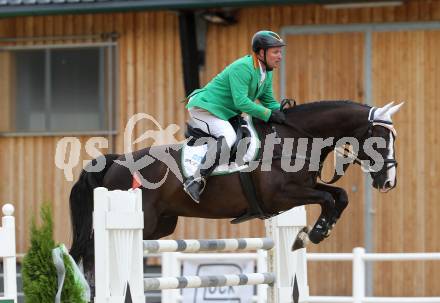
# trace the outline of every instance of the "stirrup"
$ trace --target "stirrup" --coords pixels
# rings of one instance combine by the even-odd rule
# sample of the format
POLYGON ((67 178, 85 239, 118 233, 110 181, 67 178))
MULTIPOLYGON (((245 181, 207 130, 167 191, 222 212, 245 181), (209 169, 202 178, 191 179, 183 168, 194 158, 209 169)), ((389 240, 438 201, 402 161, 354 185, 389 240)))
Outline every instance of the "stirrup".
POLYGON ((196 177, 198 178, 190 177, 190 178, 185 181, 187 181, 191 178, 193 179, 188 183, 185 182, 184 184, 184 188, 186 192, 186 188, 190 187, 194 182, 200 182, 202 185, 202 187, 199 194, 202 194, 206 186, 206 179, 202 177, 196 177))
POLYGON ((206 180, 202 178, 195 178, 191 177, 190 179, 186 180, 185 184, 184 182, 183 190, 189 195, 191 199, 197 203, 200 203, 200 197, 206 185, 206 180), (194 185, 195 182, 197 186, 197 189, 193 188, 194 189, 190 190, 190 187, 194 185))

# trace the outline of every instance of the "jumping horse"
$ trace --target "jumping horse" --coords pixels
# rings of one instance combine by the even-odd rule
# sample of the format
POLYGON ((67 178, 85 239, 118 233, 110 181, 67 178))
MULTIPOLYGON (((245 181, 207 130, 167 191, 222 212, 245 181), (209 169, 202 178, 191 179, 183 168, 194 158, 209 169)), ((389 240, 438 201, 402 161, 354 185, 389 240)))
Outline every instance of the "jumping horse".
MULTIPOLYGON (((348 204, 348 195, 344 189, 318 182, 321 167, 327 155, 336 148, 336 143, 339 139, 347 137, 356 139, 359 143, 359 150, 353 157, 357 161, 376 163, 379 154, 382 164, 378 170, 368 170, 373 180, 372 186, 382 192, 386 192, 395 187, 397 163, 395 159, 394 144, 396 134, 391 117, 402 106, 390 104, 378 108, 349 101, 321 101, 296 106, 284 110, 286 117, 285 124, 266 123, 257 119, 252 120, 263 147, 270 136, 279 138, 281 143, 274 146, 271 170, 261 170, 263 160, 251 174, 256 192, 268 217, 301 205, 319 204, 322 211, 312 229, 304 229, 297 239, 295 248, 303 247, 308 240, 316 244, 327 237, 348 204), (286 172, 281 165, 283 159, 282 152, 288 141, 287 138, 292 138, 294 143, 289 145, 294 151, 300 138, 314 139, 320 138, 329 145, 322 148, 317 169, 310 169, 312 148, 308 145, 303 168, 295 172, 286 172), (365 149, 365 143, 372 138, 381 138, 385 144, 377 144, 375 157, 365 149)), ((213 176, 202 195, 200 204, 196 204, 182 189, 182 182, 173 174, 168 174, 162 186, 154 189, 142 188, 144 222, 143 239, 158 239, 172 234, 175 229, 179 216, 205 218, 237 218, 246 213, 249 205, 239 181, 238 173, 233 174, 213 176)), ((94 245, 92 223, 93 201, 93 189, 100 186, 114 189, 128 190, 132 187, 133 176, 128 168, 114 161, 126 159, 126 155, 109 154, 105 156, 105 168, 98 172, 82 171, 78 180, 72 189, 70 197, 70 206, 73 240, 70 252, 76 261, 82 261, 86 278, 93 283, 94 259, 94 245)), ((167 164, 156 160, 138 172, 150 182, 161 180, 167 171, 167 164)), ((151 153, 155 147, 150 147, 131 153, 135 160, 151 153)), ((177 162, 180 158, 180 152, 170 148, 170 154, 177 162)), ((295 160, 295 153, 291 153, 289 161, 295 160)), ((261 160, 264 151, 259 153, 257 160, 261 160)))

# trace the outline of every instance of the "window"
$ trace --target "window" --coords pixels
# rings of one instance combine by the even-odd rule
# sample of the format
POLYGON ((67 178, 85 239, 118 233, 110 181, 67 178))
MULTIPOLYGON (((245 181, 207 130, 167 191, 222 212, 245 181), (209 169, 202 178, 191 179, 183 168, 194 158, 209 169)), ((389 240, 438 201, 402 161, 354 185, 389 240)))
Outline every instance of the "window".
POLYGON ((58 46, 0 47, 0 123, 0 133, 55 133, 81 133, 114 131, 115 108, 115 47, 113 43, 96 45, 58 46))

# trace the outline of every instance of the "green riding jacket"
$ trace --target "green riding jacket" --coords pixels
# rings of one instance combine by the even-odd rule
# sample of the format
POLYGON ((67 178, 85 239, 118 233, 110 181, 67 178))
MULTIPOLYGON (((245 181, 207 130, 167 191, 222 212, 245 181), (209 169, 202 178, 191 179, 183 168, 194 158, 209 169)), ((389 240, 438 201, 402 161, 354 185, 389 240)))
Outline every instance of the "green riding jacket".
POLYGON ((203 88, 193 91, 190 95, 191 100, 186 107, 189 108, 196 106, 204 109, 221 119, 227 120, 243 112, 267 122, 271 114, 271 110, 280 109, 280 104, 273 98, 272 81, 272 71, 266 72, 266 77, 263 83, 260 84, 261 75, 259 66, 252 56, 248 55, 233 62, 214 78, 203 88), (254 103, 257 98, 261 104, 254 103))

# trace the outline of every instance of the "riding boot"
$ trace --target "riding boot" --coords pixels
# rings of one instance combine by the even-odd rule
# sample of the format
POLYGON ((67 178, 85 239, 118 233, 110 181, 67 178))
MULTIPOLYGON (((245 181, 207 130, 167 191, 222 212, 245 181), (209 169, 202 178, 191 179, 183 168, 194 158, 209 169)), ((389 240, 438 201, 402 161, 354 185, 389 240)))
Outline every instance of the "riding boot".
POLYGON ((207 179, 219 164, 221 152, 222 144, 224 140, 223 135, 216 140, 216 144, 209 144, 207 153, 202 160, 198 171, 195 175, 190 177, 185 181, 184 186, 184 190, 196 203, 200 203, 200 196, 206 186, 207 179), (206 162, 209 158, 209 161, 214 163, 208 167, 204 167, 206 162), (214 159, 211 158, 214 157, 214 159))

